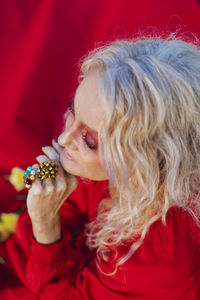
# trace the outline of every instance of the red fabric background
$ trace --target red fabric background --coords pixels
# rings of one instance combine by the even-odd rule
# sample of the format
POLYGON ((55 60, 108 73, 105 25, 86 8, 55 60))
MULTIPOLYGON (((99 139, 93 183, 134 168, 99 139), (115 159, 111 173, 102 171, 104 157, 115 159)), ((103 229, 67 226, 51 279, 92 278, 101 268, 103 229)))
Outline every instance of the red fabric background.
POLYGON ((77 77, 78 71, 77 64, 80 58, 100 42, 110 41, 116 38, 130 37, 139 30, 151 31, 153 26, 157 32, 180 29, 180 32, 191 32, 200 35, 200 3, 196 0, 170 0, 166 1, 152 0, 135 1, 131 0, 76 0, 72 1, 60 0, 0 0, 0 7, 0 139, 0 211, 12 211, 20 207, 23 202, 14 199, 25 192, 17 193, 9 182, 5 180, 4 175, 9 174, 12 167, 17 166, 24 168, 29 164, 34 163, 35 156, 39 154, 42 145, 50 143, 52 138, 59 133, 62 127, 62 115, 66 108, 67 101, 72 97, 77 85, 77 77))

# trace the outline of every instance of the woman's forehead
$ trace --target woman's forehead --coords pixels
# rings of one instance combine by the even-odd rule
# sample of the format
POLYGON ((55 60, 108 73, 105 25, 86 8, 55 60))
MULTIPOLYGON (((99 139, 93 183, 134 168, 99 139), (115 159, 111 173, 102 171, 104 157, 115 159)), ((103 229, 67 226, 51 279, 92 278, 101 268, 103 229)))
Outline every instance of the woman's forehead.
POLYGON ((91 129, 94 131, 98 132, 100 125, 104 115, 104 111, 103 102, 101 98, 100 91, 99 86, 100 88, 100 77, 98 72, 97 71, 93 71, 82 80, 78 88, 77 89, 74 100, 74 107, 76 118, 87 127, 91 129))

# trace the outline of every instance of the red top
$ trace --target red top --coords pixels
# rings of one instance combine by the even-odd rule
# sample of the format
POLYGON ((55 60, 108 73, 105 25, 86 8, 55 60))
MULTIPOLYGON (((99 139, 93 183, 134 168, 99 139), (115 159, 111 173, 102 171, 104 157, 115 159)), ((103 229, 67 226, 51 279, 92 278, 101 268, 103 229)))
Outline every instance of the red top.
MULTIPOLYGON (((131 258, 118 268, 117 273, 112 276, 104 275, 97 267, 95 261, 95 253, 89 252, 85 245, 85 239, 82 233, 84 223, 95 218, 97 206, 101 199, 109 196, 107 181, 83 183, 79 178, 79 186, 65 203, 62 208, 61 218, 62 228, 62 240, 50 245, 43 245, 36 242, 32 237, 32 231, 30 219, 26 211, 19 219, 16 233, 5 242, 0 244, 0 254, 7 262, 10 271, 2 265, 0 269, 0 299, 17 299, 80 300, 84 299, 93 300, 111 299, 120 300, 130 299, 143 300, 200 300, 200 230, 190 215, 181 209, 174 207, 167 213, 167 226, 163 225, 161 221, 156 221, 150 228, 141 247, 133 254, 131 258)), ((115 262, 100 264, 102 272, 111 273, 114 269, 115 262)), ((129 246, 117 249, 119 257, 128 252, 129 246)))

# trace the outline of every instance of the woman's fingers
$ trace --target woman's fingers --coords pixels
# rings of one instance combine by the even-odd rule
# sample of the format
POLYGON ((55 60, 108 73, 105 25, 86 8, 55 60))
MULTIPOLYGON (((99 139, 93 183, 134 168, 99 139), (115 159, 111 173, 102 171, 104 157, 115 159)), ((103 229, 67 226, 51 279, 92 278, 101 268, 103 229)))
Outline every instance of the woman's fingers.
POLYGON ((52 147, 48 146, 44 146, 46 147, 42 147, 42 150, 46 156, 48 156, 50 160, 59 161, 59 155, 56 150, 52 147))
MULTIPOLYGON (((64 171, 62 167, 59 162, 59 155, 53 147, 47 146, 46 147, 42 147, 43 152, 46 154, 46 158, 47 156, 50 160, 54 160, 56 164, 57 164, 59 168, 58 169, 58 173, 62 175, 64 175, 64 171)), ((45 156, 42 156, 41 159, 45 159, 45 156)))
POLYGON ((78 182, 76 177, 71 175, 67 176, 67 178, 59 174, 56 177, 55 181, 56 191, 61 194, 65 193, 65 198, 63 198, 64 200, 77 188, 78 182))
POLYGON ((52 144, 55 149, 58 153, 59 154, 63 151, 63 147, 62 147, 57 143, 59 142, 56 142, 53 138, 52 143, 52 144))
MULTIPOLYGON (((28 192, 29 194, 40 195, 40 194, 42 191, 42 183, 40 179, 37 179, 33 181, 31 187, 28 192)), ((26 198, 29 199, 29 197, 26 198)))
POLYGON ((54 190, 55 188, 54 184, 54 180, 50 178, 47 178, 43 180, 42 184, 44 189, 44 193, 47 195, 51 194, 54 190))
POLYGON ((36 157, 36 160, 40 163, 45 162, 50 160, 47 156, 43 155, 40 155, 36 157))
POLYGON ((32 164, 32 168, 34 171, 38 171, 37 170, 39 166, 38 164, 34 164, 33 166, 32 164))
MULTIPOLYGON (((40 193, 43 189, 46 194, 51 193, 54 188, 54 180, 50 178, 47 178, 42 181, 39 179, 34 180, 32 183, 32 184, 31 188, 39 192, 40 193)), ((46 157, 41 155, 41 157, 39 157, 39 159, 41 162, 50 160, 46 157)), ((38 170, 39 165, 38 164, 34 164, 31 168, 37 172, 38 170)))
MULTIPOLYGON (((51 160, 55 161, 55 162, 58 166, 58 173, 55 179, 55 186, 56 185, 58 189, 58 190, 65 189, 64 184, 65 186, 66 178, 67 175, 67 181, 68 183, 68 178, 69 176, 71 181, 71 179, 72 176, 66 172, 64 172, 64 170, 60 164, 59 159, 59 153, 63 148, 59 146, 57 142, 53 140, 52 143, 53 147, 47 146, 42 147, 42 149, 45 155, 40 155, 36 157, 36 160, 40 163, 45 162, 51 160), (59 178, 62 178, 60 181, 59 178), (54 146, 55 148, 55 149, 53 148, 54 146)), ((77 186, 76 181, 78 180, 75 178, 73 179, 72 180, 72 185, 70 181, 70 190, 74 190, 77 186)), ((47 183, 44 183, 44 187, 46 189, 49 184, 54 182, 51 178, 50 181, 50 182, 45 180, 43 181, 47 183)))
POLYGON ((58 174, 62 175, 62 176, 64 175, 64 171, 58 160, 53 159, 45 155, 40 155, 36 157, 36 159, 39 163, 46 162, 50 160, 54 160, 56 164, 58 167, 58 174))
POLYGON ((62 192, 67 190, 67 187, 68 185, 65 179, 62 175, 58 174, 55 179, 55 184, 57 192, 62 193, 62 192))
POLYGON ((48 156, 50 160, 54 160, 55 162, 58 166, 58 173, 63 176, 64 175, 64 171, 61 165, 60 164, 59 159, 59 155, 53 147, 48 146, 46 147, 42 147, 43 152, 47 155, 47 158, 48 156))

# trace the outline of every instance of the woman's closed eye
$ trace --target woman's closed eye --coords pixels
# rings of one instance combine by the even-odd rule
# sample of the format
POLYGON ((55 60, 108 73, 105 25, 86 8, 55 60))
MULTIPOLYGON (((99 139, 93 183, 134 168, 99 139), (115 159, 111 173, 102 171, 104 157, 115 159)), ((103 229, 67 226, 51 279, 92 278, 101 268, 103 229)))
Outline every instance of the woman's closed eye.
POLYGON ((92 150, 96 150, 97 148, 97 143, 96 141, 89 132, 85 131, 83 131, 82 136, 83 139, 87 146, 92 150))
MULTIPOLYGON (((91 133, 89 133, 85 128, 82 133, 82 138, 83 140, 90 150, 97 150, 97 143, 96 141, 93 137, 91 133)), ((73 100, 68 103, 68 108, 69 112, 73 114, 74 117, 75 115, 74 106, 74 102, 73 100)))

